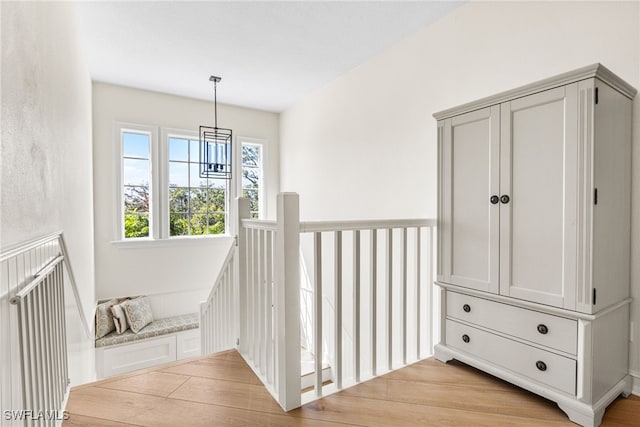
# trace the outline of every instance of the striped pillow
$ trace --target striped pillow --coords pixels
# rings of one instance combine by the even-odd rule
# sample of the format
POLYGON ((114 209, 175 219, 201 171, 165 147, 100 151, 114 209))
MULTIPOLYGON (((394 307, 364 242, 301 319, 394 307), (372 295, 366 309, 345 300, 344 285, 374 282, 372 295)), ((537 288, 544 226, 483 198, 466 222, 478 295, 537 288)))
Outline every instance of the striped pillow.
POLYGON ((125 313, 124 308, 129 301, 128 299, 127 299, 111 307, 111 311, 113 316, 113 320, 115 325, 115 329, 117 334, 121 334, 126 331, 129 327, 125 313))

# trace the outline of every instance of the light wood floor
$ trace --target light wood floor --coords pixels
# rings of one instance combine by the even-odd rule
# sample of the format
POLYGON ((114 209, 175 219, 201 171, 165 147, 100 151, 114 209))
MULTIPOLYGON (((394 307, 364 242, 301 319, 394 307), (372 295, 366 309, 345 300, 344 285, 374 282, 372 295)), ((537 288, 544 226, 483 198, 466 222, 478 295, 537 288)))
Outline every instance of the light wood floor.
MULTIPOLYGON (((574 426, 554 404, 544 399, 455 361, 446 365, 434 360, 425 360, 306 405, 288 413, 283 412, 236 351, 233 350, 202 358, 149 369, 74 388, 70 394, 67 407, 70 417, 63 426, 118 426, 131 425, 154 426, 327 426, 348 425, 371 426, 574 426)), ((629 399, 618 398, 605 413, 603 426, 640 426, 640 398, 632 395, 629 399)))

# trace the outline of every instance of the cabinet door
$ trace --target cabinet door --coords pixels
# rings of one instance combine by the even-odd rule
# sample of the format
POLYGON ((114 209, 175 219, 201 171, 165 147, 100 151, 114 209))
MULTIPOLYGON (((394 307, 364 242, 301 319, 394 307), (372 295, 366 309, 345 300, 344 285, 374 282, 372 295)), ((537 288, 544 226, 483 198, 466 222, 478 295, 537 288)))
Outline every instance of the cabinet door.
POLYGON ((564 87, 553 89, 501 104, 501 194, 510 198, 508 202, 500 204, 500 294, 569 309, 575 309, 576 269, 577 119, 577 84, 571 84, 564 87))
POLYGON ((499 293, 499 205, 490 203, 491 195, 498 195, 499 183, 499 134, 500 106, 495 106, 447 119, 439 125, 440 143, 440 221, 441 257, 439 261, 441 272, 438 279, 444 282, 488 292, 499 293))

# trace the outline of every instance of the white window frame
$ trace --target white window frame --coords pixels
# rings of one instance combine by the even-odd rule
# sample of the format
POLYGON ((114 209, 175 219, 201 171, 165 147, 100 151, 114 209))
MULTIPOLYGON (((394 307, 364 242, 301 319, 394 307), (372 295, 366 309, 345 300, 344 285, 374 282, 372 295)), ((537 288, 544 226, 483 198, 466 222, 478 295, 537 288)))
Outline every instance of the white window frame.
POLYGON ((157 166, 158 148, 158 127, 122 122, 115 122, 113 132, 116 143, 114 143, 116 160, 115 164, 119 166, 116 175, 116 191, 114 203, 116 207, 115 211, 117 216, 114 233, 116 240, 125 241, 147 241, 159 238, 159 225, 157 220, 159 209, 159 202, 157 192, 159 181, 158 174, 153 172, 157 166), (148 134, 150 139, 149 146, 149 172, 150 178, 149 183, 150 187, 149 192, 150 201, 149 212, 149 236, 137 238, 125 238, 124 229, 124 170, 123 135, 128 132, 131 133, 148 134))
MULTIPOLYGON (((113 123, 114 157, 114 163, 119 168, 115 173, 114 211, 117 215, 114 224, 114 244, 129 248, 144 246, 159 246, 179 244, 186 241, 191 243, 230 236, 234 227, 231 223, 234 209, 232 201, 237 197, 237 186, 234 181, 239 181, 238 174, 241 169, 236 168, 238 156, 241 152, 237 151, 238 143, 234 143, 234 169, 226 200, 225 233, 221 234, 179 236, 169 237, 169 150, 168 145, 170 137, 188 138, 194 140, 199 140, 199 135, 192 130, 169 128, 116 121, 113 123), (150 178, 149 237, 131 238, 125 238, 124 231, 124 179, 123 134, 126 132, 147 134, 150 138, 150 160, 149 168, 150 178)), ((257 143, 265 141, 256 139, 257 143)), ((246 137, 244 140, 255 140, 246 137)))
POLYGON ((199 140, 199 134, 192 130, 187 130, 172 128, 161 128, 161 137, 162 143, 160 149, 160 157, 161 161, 160 172, 160 177, 162 189, 160 197, 161 209, 161 227, 160 234, 162 239, 169 239, 171 240, 189 238, 214 238, 220 236, 229 236, 232 228, 230 222, 233 217, 230 213, 232 202, 236 196, 236 186, 233 182, 236 177, 232 175, 232 181, 228 187, 229 193, 226 197, 225 204, 225 232, 221 234, 196 235, 180 236, 170 236, 170 231, 169 226, 170 220, 169 197, 169 139, 173 137, 182 139, 199 140))
POLYGON ((245 143, 247 145, 259 146, 261 150, 261 163, 259 181, 260 179, 260 184, 258 194, 259 203, 258 204, 258 219, 265 219, 266 215, 266 202, 265 198, 267 193, 266 170, 268 155, 268 144, 266 139, 254 138, 250 137, 238 136, 236 138, 236 144, 234 167, 236 179, 236 194, 242 197, 242 147, 245 143))

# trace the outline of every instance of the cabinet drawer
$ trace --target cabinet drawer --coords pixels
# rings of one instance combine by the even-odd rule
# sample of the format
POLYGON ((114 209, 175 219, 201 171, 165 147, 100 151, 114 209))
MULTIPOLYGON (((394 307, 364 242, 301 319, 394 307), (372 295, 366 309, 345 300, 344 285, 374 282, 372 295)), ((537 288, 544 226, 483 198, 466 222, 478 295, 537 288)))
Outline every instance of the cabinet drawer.
POLYGON ((575 355, 577 354, 577 321, 492 301, 453 292, 447 292, 447 317, 458 319, 494 330, 535 343, 575 355))
POLYGON ((103 359, 103 373, 105 377, 121 374, 161 364, 172 362, 176 360, 176 336, 162 336, 154 339, 148 339, 122 345, 104 348, 103 359))
POLYGON ((481 330, 450 320, 446 320, 446 345, 478 357, 507 369, 511 371, 575 396, 576 382, 576 361, 556 354, 552 353, 481 330))

